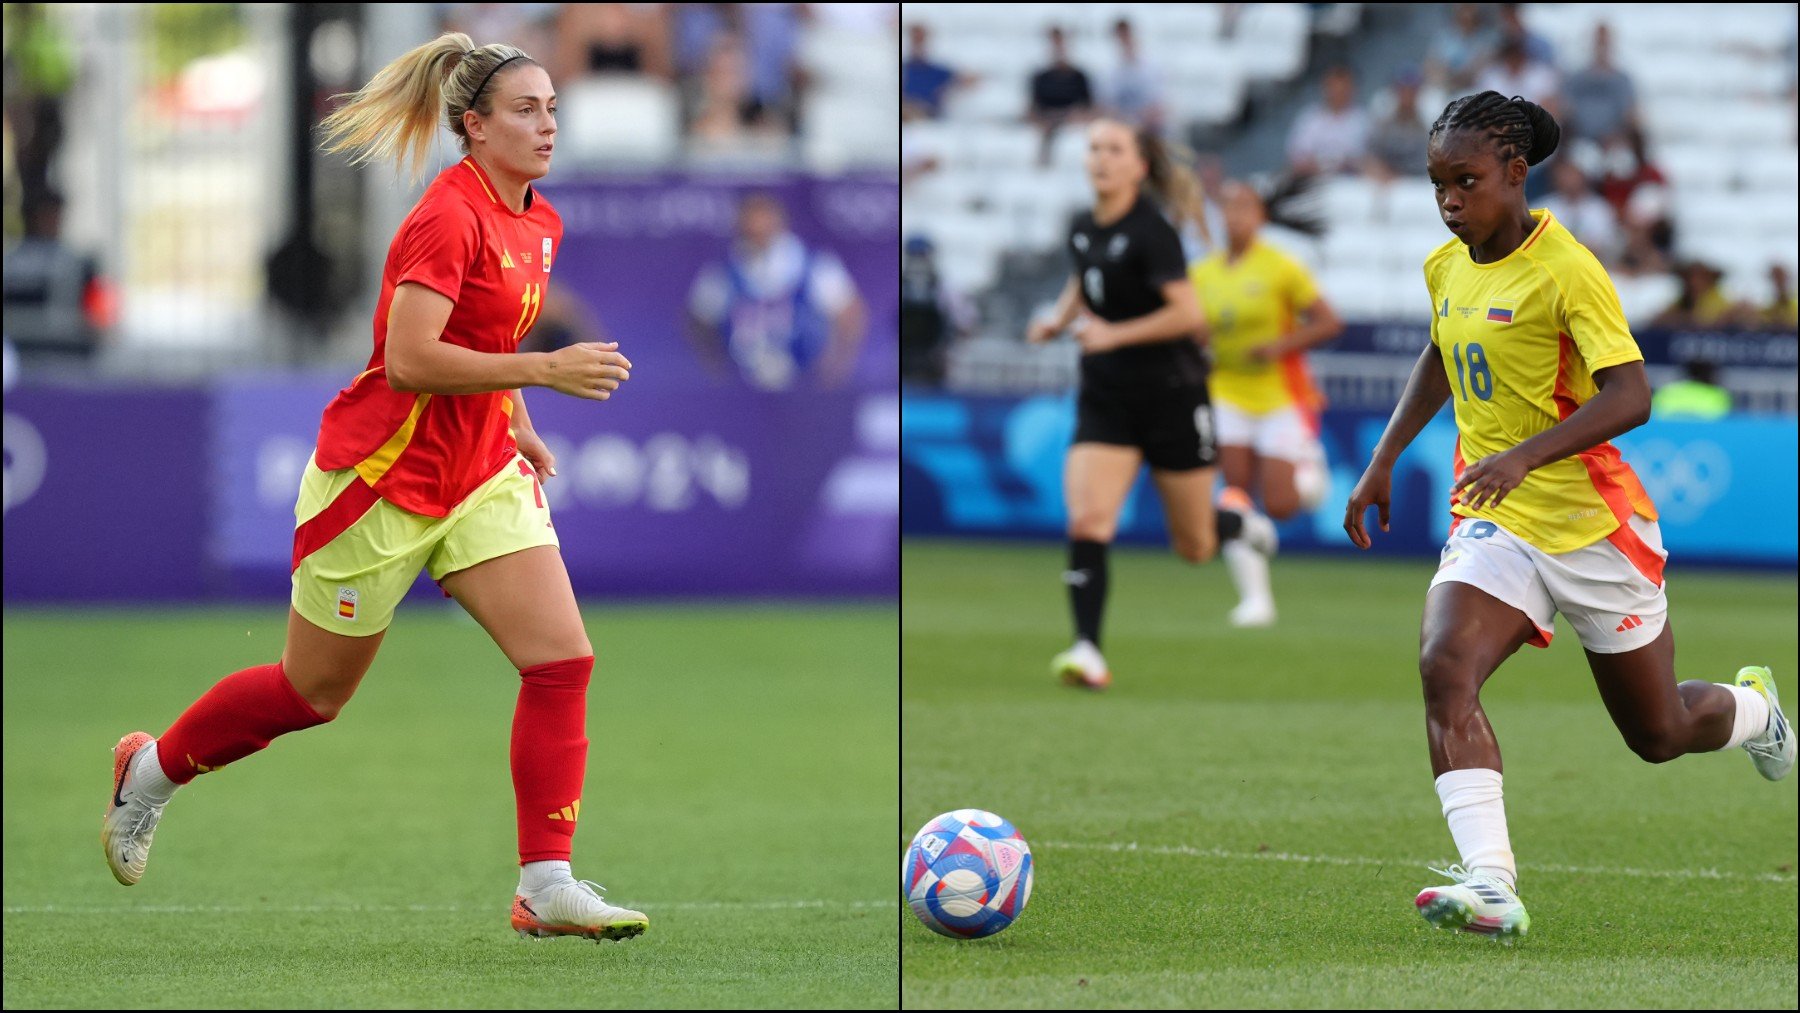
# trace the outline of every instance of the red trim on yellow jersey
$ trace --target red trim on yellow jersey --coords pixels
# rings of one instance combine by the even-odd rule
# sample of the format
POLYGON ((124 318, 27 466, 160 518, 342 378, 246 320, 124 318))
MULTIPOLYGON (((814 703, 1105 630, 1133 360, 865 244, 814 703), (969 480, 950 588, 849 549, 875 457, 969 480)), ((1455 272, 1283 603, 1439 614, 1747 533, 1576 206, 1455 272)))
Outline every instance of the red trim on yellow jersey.
POLYGON ((1545 233, 1547 223, 1551 220, 1551 216, 1547 212, 1519 248, 1518 253, 1528 249, 1545 233))
MULTIPOLYGON (((1653 502, 1632 469, 1623 460, 1618 450, 1608 441, 1580 453, 1580 458, 1588 470, 1596 490, 1607 503, 1619 524, 1625 524, 1634 513, 1651 520, 1658 520, 1658 514, 1653 502)), ((1558 409, 1559 421, 1567 418, 1579 407, 1564 378, 1566 365, 1577 352, 1572 339, 1567 334, 1559 334, 1559 361, 1553 396, 1558 409)))
POLYGON ((317 514, 296 528, 290 572, 296 569, 306 557, 328 544, 359 520, 380 498, 370 485, 353 479, 333 501, 317 514))
MULTIPOLYGON (((1656 521, 1657 513, 1653 502, 1637 477, 1609 441, 1577 454, 1593 485, 1619 525, 1608 538, 1642 574, 1660 586, 1663 582, 1663 561, 1628 525, 1634 513, 1656 521)), ((1571 337, 1559 333, 1559 359, 1553 395, 1560 421, 1569 418, 1579 406, 1565 379, 1566 365, 1577 352, 1571 337)))
POLYGON ((1313 382, 1303 352, 1293 352, 1283 357, 1280 364, 1285 389, 1304 420, 1312 436, 1317 439, 1320 431, 1320 413, 1327 403, 1324 395, 1313 382))

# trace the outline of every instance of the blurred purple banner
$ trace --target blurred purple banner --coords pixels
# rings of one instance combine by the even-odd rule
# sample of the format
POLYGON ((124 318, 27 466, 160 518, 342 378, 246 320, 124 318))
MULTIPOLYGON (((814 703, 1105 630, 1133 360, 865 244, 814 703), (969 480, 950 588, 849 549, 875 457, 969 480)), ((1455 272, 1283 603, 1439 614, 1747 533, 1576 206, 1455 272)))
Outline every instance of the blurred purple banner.
POLYGON ((206 450, 208 417, 205 401, 196 391, 90 387, 17 389, 5 397, 4 594, 6 601, 86 599, 100 601, 166 600, 199 597, 207 588, 206 539, 211 478, 206 450))
POLYGON ((812 250, 832 254, 842 262, 867 309, 868 330, 857 360, 852 387, 888 392, 897 384, 897 327, 899 268, 899 194, 894 175, 866 174, 827 179, 774 174, 764 178, 742 175, 714 176, 658 173, 542 186, 565 223, 563 248, 556 257, 552 283, 578 295, 634 364, 632 385, 640 390, 739 385, 707 371, 686 335, 685 313, 696 277, 710 264, 725 257, 736 231, 740 201, 748 194, 770 194, 786 209, 789 228, 812 250))
MULTIPOLYGON (((546 488, 575 588, 583 595, 892 595, 898 590, 898 395, 839 392, 795 396, 732 389, 656 393, 637 390, 635 380, 606 404, 576 401, 543 390, 526 394, 533 420, 559 458, 558 475, 546 488)), ((6 601, 286 596, 298 478, 313 448, 321 411, 350 374, 328 376, 252 376, 179 391, 37 389, 9 394, 6 407, 6 601)))

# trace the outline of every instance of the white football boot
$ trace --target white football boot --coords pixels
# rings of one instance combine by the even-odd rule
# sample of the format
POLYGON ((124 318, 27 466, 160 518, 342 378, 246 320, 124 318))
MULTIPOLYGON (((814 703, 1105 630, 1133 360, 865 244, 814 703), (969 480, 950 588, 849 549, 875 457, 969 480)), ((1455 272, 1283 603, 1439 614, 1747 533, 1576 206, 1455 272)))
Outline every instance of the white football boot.
POLYGON ((1458 864, 1445 869, 1430 869, 1455 881, 1452 885, 1425 888, 1415 897, 1415 905, 1423 917, 1434 926, 1443 929, 1458 929, 1483 935, 1495 941, 1510 944, 1522 939, 1529 929, 1530 919, 1515 890, 1498 876, 1472 874, 1458 864))
POLYGON ((113 792, 103 819, 101 841, 108 864, 117 881, 126 886, 135 885, 145 872, 149 850, 166 801, 152 804, 136 788, 136 780, 131 763, 154 739, 148 732, 137 731, 126 735, 114 747, 113 792))
POLYGON ((1295 486, 1299 499, 1302 512, 1312 512, 1322 504, 1330 489, 1330 477, 1329 466, 1323 448, 1317 439, 1309 441, 1301 460, 1294 463, 1295 469, 1295 486))
POLYGON ((1277 617, 1275 606, 1271 598, 1244 600, 1232 609, 1228 616, 1231 626, 1239 628, 1262 628, 1274 625, 1277 617))
POLYGON ((647 930, 649 920, 645 914, 606 903, 602 896, 604 888, 590 881, 570 879, 553 884, 529 899, 516 894, 511 915, 511 926, 522 936, 543 938, 570 935, 593 939, 597 942, 603 939, 621 940, 637 936, 647 930))
POLYGON ((1069 649, 1058 654, 1052 661, 1052 671, 1067 685, 1083 687, 1094 690, 1102 690, 1110 686, 1111 678, 1107 665, 1097 647, 1090 641, 1080 640, 1069 649))
POLYGON ((1741 746, 1750 756, 1758 772, 1767 779, 1773 781, 1782 779, 1793 769, 1796 758, 1796 746, 1792 728, 1781 709, 1770 669, 1762 666, 1746 666, 1738 672, 1735 681, 1737 685, 1760 693, 1767 700, 1769 712, 1768 726, 1763 733, 1744 742, 1741 746))

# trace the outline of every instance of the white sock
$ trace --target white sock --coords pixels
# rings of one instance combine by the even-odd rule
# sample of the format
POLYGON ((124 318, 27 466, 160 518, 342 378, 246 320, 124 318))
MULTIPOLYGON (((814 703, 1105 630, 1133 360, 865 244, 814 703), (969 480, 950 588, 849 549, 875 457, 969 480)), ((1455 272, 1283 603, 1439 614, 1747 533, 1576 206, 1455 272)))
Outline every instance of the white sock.
POLYGON ((1272 603, 1268 559, 1240 537, 1223 543, 1221 551, 1241 602, 1272 603))
POLYGON ((572 880, 571 862, 567 861, 554 860, 523 863, 521 867, 519 893, 528 898, 532 897, 551 886, 566 880, 572 880))
POLYGON ((1516 890, 1516 867, 1507 829, 1502 794, 1502 774, 1491 769, 1479 768, 1448 771, 1436 779, 1436 786, 1448 824, 1463 864, 1472 873, 1498 876, 1516 890))
POLYGON ((156 805, 166 804, 179 785, 169 779, 160 764, 158 757, 158 744, 153 741, 133 755, 130 771, 134 791, 146 801, 156 805))
POLYGON ((1771 716, 1767 700, 1759 693, 1746 687, 1728 684, 1718 684, 1732 693, 1736 701, 1736 708, 1730 737, 1722 749, 1734 748, 1763 734, 1767 729, 1771 716))

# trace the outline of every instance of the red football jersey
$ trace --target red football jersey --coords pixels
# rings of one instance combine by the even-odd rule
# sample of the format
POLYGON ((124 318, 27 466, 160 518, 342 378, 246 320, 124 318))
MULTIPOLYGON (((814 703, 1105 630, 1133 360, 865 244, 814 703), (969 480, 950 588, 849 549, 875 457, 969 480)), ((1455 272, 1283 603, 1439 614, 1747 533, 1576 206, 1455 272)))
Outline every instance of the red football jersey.
POLYGON ((526 211, 515 214, 500 200, 490 180, 472 158, 466 158, 437 175, 403 223, 390 246, 374 318, 374 348, 366 369, 335 397, 324 413, 314 461, 324 471, 353 467, 383 499, 417 514, 443 518, 469 493, 507 464, 517 448, 508 426, 513 406, 507 391, 472 394, 402 393, 388 385, 384 359, 388 316, 396 286, 408 282, 424 285, 456 303, 439 340, 487 353, 513 354, 540 312, 553 257, 562 240, 562 220, 540 193, 530 189, 526 211))

